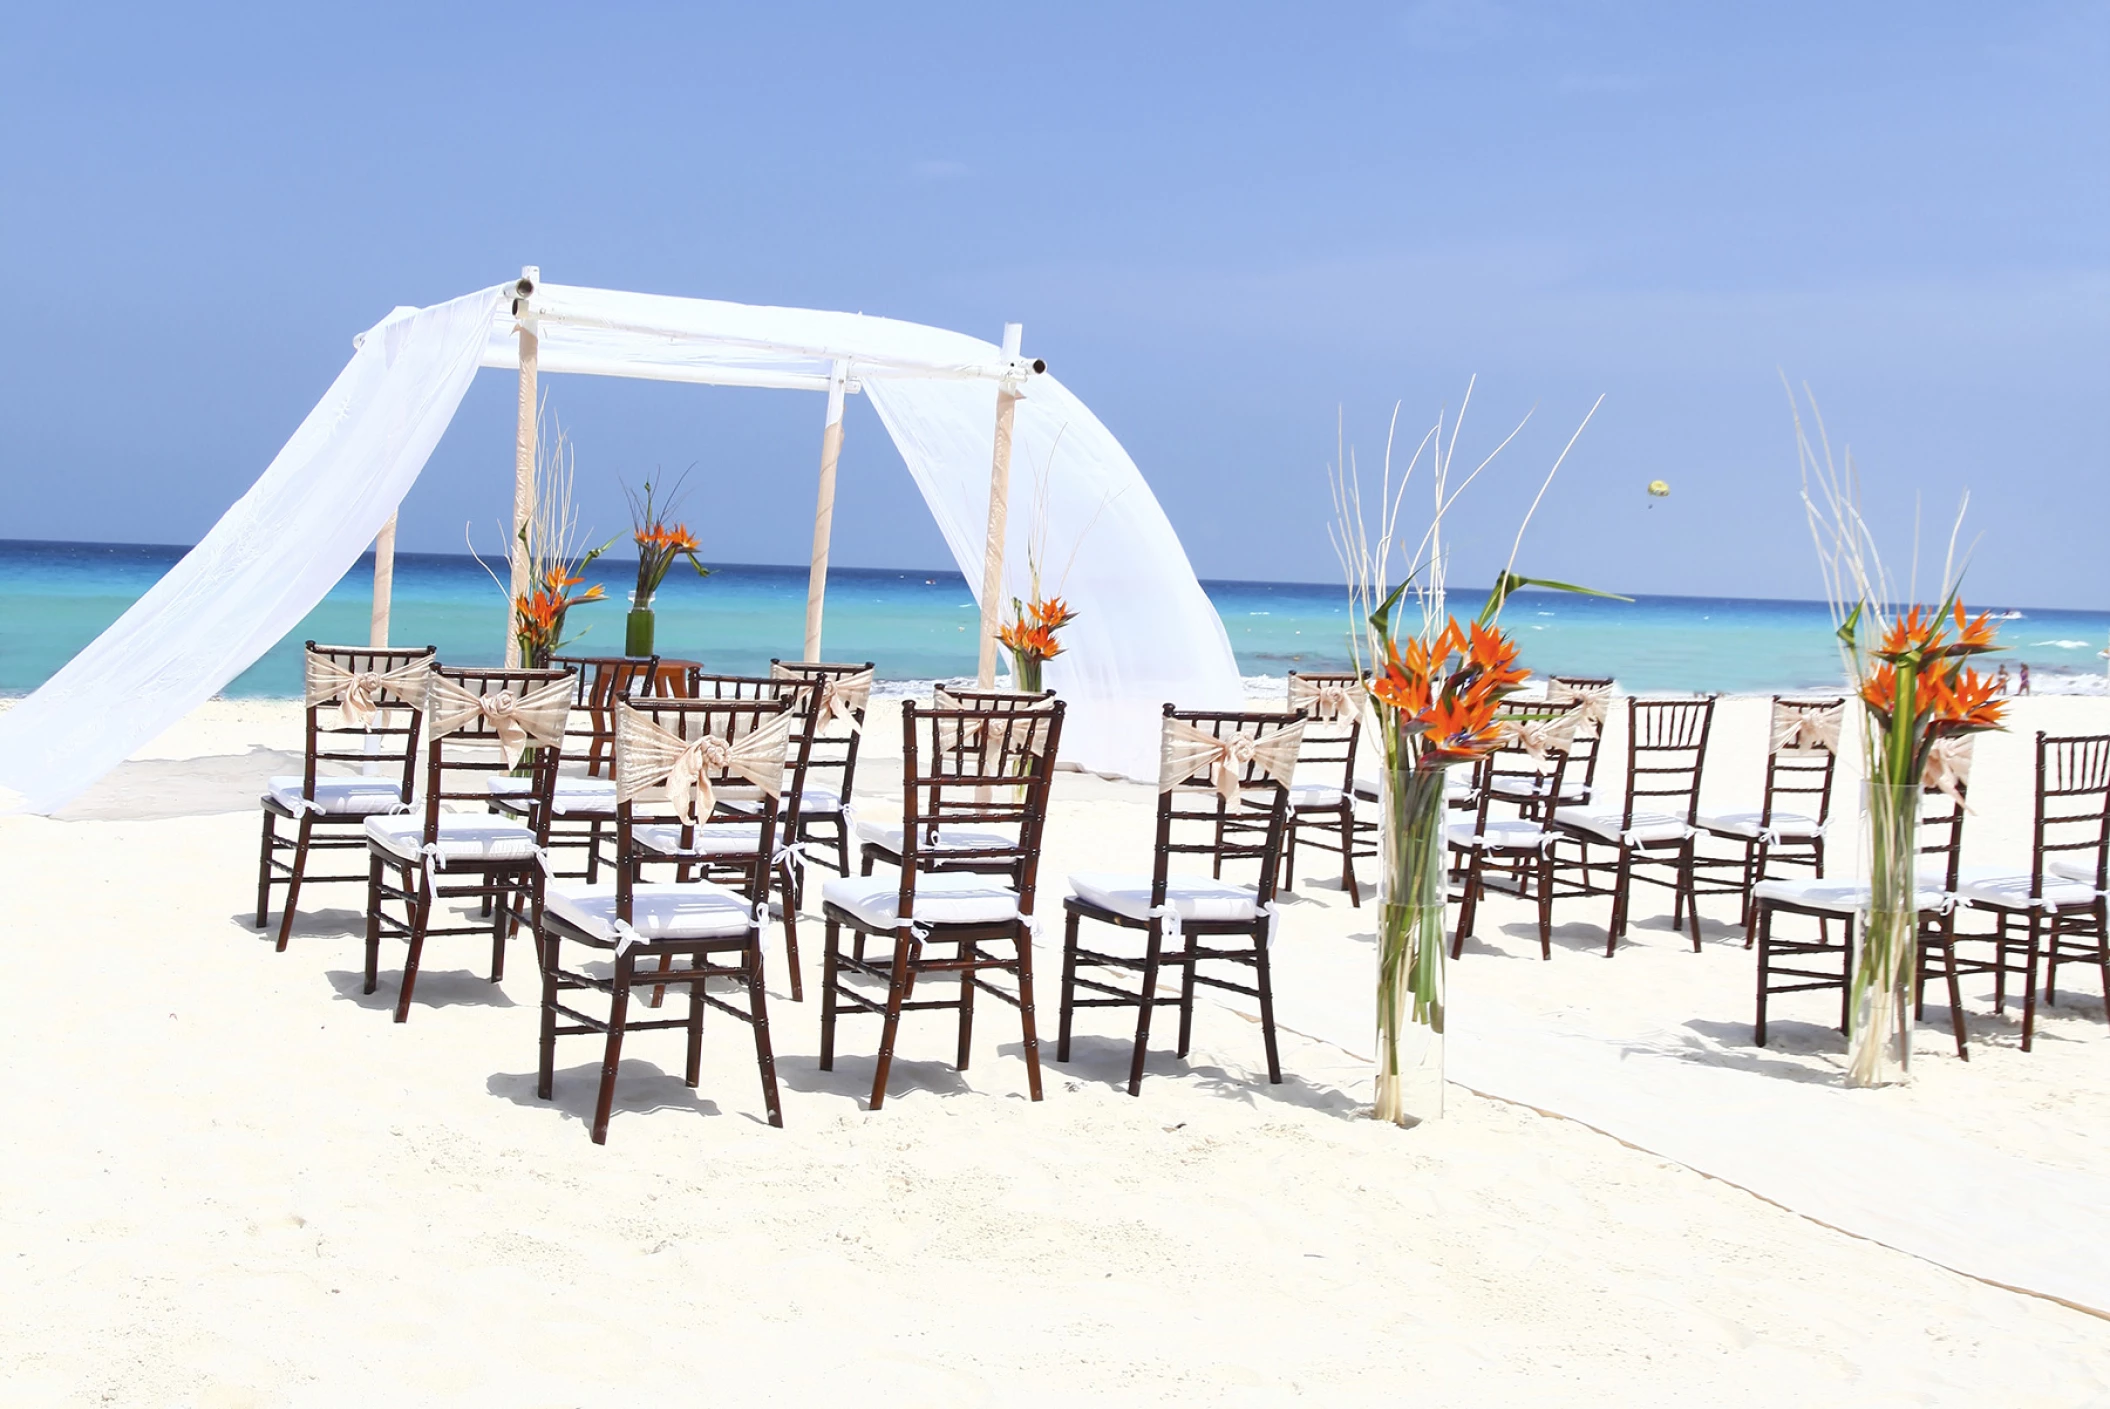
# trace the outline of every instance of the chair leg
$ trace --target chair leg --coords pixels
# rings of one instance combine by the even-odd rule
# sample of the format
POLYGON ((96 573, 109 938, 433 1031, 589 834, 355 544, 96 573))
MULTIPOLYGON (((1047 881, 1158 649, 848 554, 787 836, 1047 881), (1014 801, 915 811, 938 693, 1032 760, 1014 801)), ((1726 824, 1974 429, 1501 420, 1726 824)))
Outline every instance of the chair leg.
POLYGON ((304 811, 298 825, 295 853, 284 899, 276 946, 277 952, 285 952, 288 946, 312 838, 313 814, 304 811))
POLYGON ((779 877, 783 898, 783 926, 791 997, 794 1002, 803 1002, 802 969, 798 947, 796 881, 790 861, 780 862, 779 877))
POLYGON ((847 824, 843 816, 838 816, 836 820, 836 829, 837 869, 838 875, 847 876, 849 872, 848 833, 847 824))
POLYGON ((1255 936, 1255 972, 1264 1044, 1271 1084, 1281 1084, 1281 1072, 1273 1003, 1271 963, 1267 940, 1268 930, 1264 923, 1255 936))
POLYGON ((1686 898, 1686 911, 1690 926, 1690 935, 1694 953, 1700 953, 1702 947, 1696 883, 1696 843, 1688 838, 1682 849, 1679 868, 1679 884, 1686 898))
POLYGON ((593 1144, 605 1145, 620 1057, 634 968, 631 951, 627 951, 617 956, 612 980, 610 1017, 602 1071, 591 1132, 593 1144))
POLYGON ((259 873, 254 927, 260 930, 267 927, 272 854, 275 835, 274 815, 267 807, 261 810, 262 820, 259 873))
POLYGON ((2046 967, 2043 1002, 2048 1007, 2056 1005, 2056 978, 2060 954, 2060 942, 2065 931, 2064 916, 2055 910, 2049 917, 2048 942, 2045 955, 2046 967))
POLYGON ((1959 1059, 1969 1061, 1966 1039, 1966 1025, 1961 1002, 1959 979, 1954 945, 1953 918, 1945 916, 1940 934, 1944 960, 1946 983, 1951 1015, 1951 1025, 1959 1059))
POLYGON ((411 934, 404 964, 399 999, 394 1019, 398 1024, 407 1021, 434 899, 430 873, 419 867, 417 897, 412 907, 411 934))
POLYGON ((513 891, 504 888, 493 878, 486 877, 494 887, 491 898, 494 906, 493 944, 490 983, 502 983, 507 939, 514 921, 513 891))
POLYGON ((874 1082, 868 1109, 876 1111, 882 1107, 909 977, 910 959, 914 940, 907 928, 896 932, 888 996, 874 1082))
POLYGON ((588 837, 588 850, 585 881, 589 886, 597 881, 600 854, 602 821, 594 820, 589 824, 588 837))
MULTIPOLYGON (((747 979, 751 1016, 760 1078, 769 1125, 782 1129, 783 1120, 766 1007, 766 987, 758 927, 748 952, 747 979)), ((701 980, 692 986, 699 1008, 697 1029, 700 1039, 701 980)))
POLYGON ((380 915, 383 863, 378 857, 370 855, 367 919, 365 941, 365 967, 363 992, 370 995, 376 991, 380 932, 380 915))
POLYGON ((1019 921, 1015 933, 1016 950, 1018 965, 1017 972, 1023 1053, 1027 1068, 1030 1099, 1035 1102, 1043 1100, 1043 1090, 1033 983, 1033 950, 1031 929, 1024 921, 1019 921))
POLYGON ((1059 1016, 1057 1062, 1066 1063, 1070 1060, 1074 1008, 1077 947, 1080 918, 1076 911, 1066 911, 1064 936, 1064 958, 1059 994, 1059 1016))
POLYGON ((540 1019, 537 1097, 546 1101, 552 1097, 557 1018, 556 1007, 559 1000, 559 938, 553 934, 538 935, 538 953, 542 975, 542 1008, 540 1019))
MULTIPOLYGON (((959 1018, 956 1069, 964 1073, 968 1068, 970 1055, 976 971, 972 966, 960 969, 959 1018)), ((978 946, 972 941, 962 940, 960 946, 962 959, 972 961, 980 958, 978 946)))
POLYGON ((1280 888, 1286 892, 1294 889, 1295 864, 1298 841, 1298 826, 1296 814, 1292 810, 1287 821, 1283 852, 1283 870, 1280 888))
POLYGON ((1770 942, 1773 908, 1761 901, 1757 907, 1755 920, 1756 932, 1756 1013, 1754 1027, 1755 1045, 1762 1048, 1766 1046, 1767 1036, 1768 974, 1771 954, 1770 942))
MULTIPOLYGON (((690 1089, 699 1086, 705 1011, 704 980, 695 979, 685 985, 688 996, 684 1082, 690 1089)), ((701 967, 705 962, 704 955, 691 955, 692 966, 701 967)))
POLYGON ((1538 862, 1538 921, 1543 961, 1551 961, 1553 866, 1550 850, 1541 850, 1538 862))
POLYGON ((821 1038, 818 1068, 823 1071, 833 1071, 835 1027, 837 1012, 838 956, 840 936, 840 924, 830 918, 824 922, 824 957, 821 1038))
POLYGON ((1342 854, 1342 878, 1343 886, 1350 896, 1352 907, 1360 908, 1360 895, 1353 866, 1354 846, 1354 820, 1352 795, 1343 802, 1339 811, 1342 854))
POLYGON ((2021 1049, 2025 1052, 2032 1051, 2036 998, 2037 971, 2039 964, 2041 923, 2040 912, 2033 908, 2029 916, 2024 991, 2024 1013, 2021 1049))
POLYGON ((1462 958, 1462 947, 1466 938, 1473 933, 1481 891, 1484 860, 1484 850, 1476 845, 1470 854, 1458 921, 1451 943, 1450 956, 1453 961, 1462 958))
POLYGON ((1147 933, 1145 958, 1142 973, 1141 999, 1132 1054, 1128 1095, 1139 1096, 1147 1053, 1147 1046, 1155 1000, 1162 941, 1162 920, 1153 920, 1147 933))
POLYGON ((2106 1020, 2110 1020, 2110 916, 2106 916, 2106 912, 2110 912, 2110 903, 2099 897, 2095 905, 2094 922, 2098 940, 2098 965, 2106 1020))
POLYGON ((1631 851, 1623 842, 1619 848, 1612 898, 1612 913, 1608 922, 1606 956, 1611 957, 1615 954, 1617 942, 1624 934, 1631 870, 1631 851))

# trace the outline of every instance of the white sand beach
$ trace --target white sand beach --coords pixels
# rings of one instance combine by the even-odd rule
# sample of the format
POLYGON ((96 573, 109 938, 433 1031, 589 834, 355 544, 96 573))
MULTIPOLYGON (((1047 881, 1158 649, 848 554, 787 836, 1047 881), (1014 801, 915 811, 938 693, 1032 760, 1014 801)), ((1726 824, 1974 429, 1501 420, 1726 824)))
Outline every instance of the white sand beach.
MULTIPOLYGON (((1495 896, 1450 979, 1454 1085, 1445 1119, 1406 1132, 1368 1120, 1373 924, 1308 852, 1275 948, 1285 1082, 1270 1086, 1254 1021, 1205 1001, 1189 1059, 1160 1043, 1139 1099, 1122 1090, 1132 1023, 1087 1012, 1075 1062, 1053 1063, 1060 923, 1038 947, 1047 1099, 1030 1104, 1011 1012, 984 1008, 970 1070, 955 1072, 946 1017, 906 1023, 887 1107, 865 1112, 878 1026, 847 1018, 835 1072, 817 1071, 819 921, 804 925, 808 1002, 791 1003, 774 940, 768 975, 786 1127, 766 1126, 746 1031, 722 1022, 707 1031, 702 1085, 685 1089, 675 1035, 630 1040, 607 1146, 586 1138, 599 1043, 560 1047, 555 1101, 536 1099, 534 949, 520 938, 494 987, 481 940, 434 940, 409 1023, 391 1023, 401 949, 384 948, 380 992, 361 995, 360 886, 314 888, 289 953, 252 928, 259 782, 299 757, 300 709, 292 702, 212 701, 56 818, 0 817, 6 911, 0 1183, 0 1398, 19 1404, 1052 1404, 2099 1404, 2110 1402, 2110 1319, 2079 1308, 2110 1275, 2110 1205, 2064 1202, 2110 1179, 2110 1029, 2094 972, 2072 969, 2024 1055, 2017 1012, 1967 983, 1971 1061, 1958 1062, 1933 994, 1907 1088, 1845 1094, 1833 995, 1776 999, 1774 1044, 1751 1045, 1753 964, 1726 898, 1710 901, 1702 954, 1668 928, 1668 892, 1644 888, 1629 944, 1603 958, 1604 901, 1562 904, 1552 962, 1540 961, 1529 908, 1495 896), (1875 1206, 1844 1183, 1891 1178, 1898 1196, 1875 1206)), ((2031 733, 2110 730, 2110 699, 2028 698, 1977 749, 1966 863, 2027 858, 2031 733)), ((1064 772, 1056 781, 1039 912, 1056 918, 1068 872, 1147 868, 1153 794, 1143 786, 1064 772)), ((1718 710, 1706 800, 1756 804, 1765 701, 1744 697, 1718 710)), ((858 783, 869 811, 898 795, 899 725, 875 702, 858 783)))

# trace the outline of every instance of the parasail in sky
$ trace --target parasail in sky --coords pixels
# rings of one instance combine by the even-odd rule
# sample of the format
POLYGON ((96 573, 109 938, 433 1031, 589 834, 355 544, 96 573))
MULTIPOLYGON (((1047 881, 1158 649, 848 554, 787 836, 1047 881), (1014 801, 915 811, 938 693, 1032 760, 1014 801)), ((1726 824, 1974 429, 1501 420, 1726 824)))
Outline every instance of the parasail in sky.
POLYGON ((1670 487, 1666 480, 1657 479, 1650 482, 1647 487, 1647 494, 1653 498, 1667 498, 1670 494, 1670 487))

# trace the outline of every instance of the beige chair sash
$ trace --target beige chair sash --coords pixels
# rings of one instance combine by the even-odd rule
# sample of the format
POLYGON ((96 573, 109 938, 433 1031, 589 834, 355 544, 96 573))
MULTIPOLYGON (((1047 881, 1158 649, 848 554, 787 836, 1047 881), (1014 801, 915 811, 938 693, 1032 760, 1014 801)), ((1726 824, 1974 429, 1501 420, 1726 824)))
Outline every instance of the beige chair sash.
MULTIPOLYGON (((1050 733, 1044 725, 1050 712, 1043 701, 1036 701, 1024 711, 992 711, 975 720, 939 720, 937 731, 939 746, 946 751, 979 749, 985 755, 993 749, 1014 748, 1038 756, 1045 753, 1050 733)), ((934 708, 943 711, 956 710, 979 711, 982 707, 970 701, 964 701, 939 686, 934 691, 934 708)))
POLYGON ((1303 709, 1312 720, 1333 721, 1355 717, 1361 708, 1362 688, 1351 682, 1321 681, 1293 674, 1288 679, 1288 698, 1291 709, 1303 709))
POLYGON ((340 728, 366 729, 386 698, 415 709, 423 706, 430 659, 420 659, 388 672, 352 672, 318 651, 309 651, 305 663, 305 703, 310 709, 333 698, 338 700, 340 728))
POLYGON ((1246 766, 1255 765, 1264 775, 1286 785, 1292 781, 1305 728, 1304 720, 1253 735, 1240 731, 1218 737, 1183 720, 1167 718, 1161 738, 1159 792, 1166 792, 1206 771, 1211 785, 1229 804, 1239 801, 1246 766))
POLYGON ((561 746, 576 691, 575 681, 567 675, 522 695, 503 689, 487 694, 474 693, 435 671, 429 672, 425 722, 431 739, 449 736, 480 721, 487 721, 496 732, 498 746, 507 759, 515 758, 530 742, 546 746, 561 746))
MULTIPOLYGON (((818 678, 820 689, 818 716, 821 728, 828 728, 838 721, 848 721, 854 731, 858 727, 855 714, 867 707, 874 683, 874 670, 867 669, 841 677, 818 678)), ((815 675, 776 663, 772 668, 773 678, 793 680, 817 680, 815 675)))
POLYGON ((1613 686, 1574 686, 1558 681, 1550 681, 1545 695, 1549 703, 1576 703, 1580 723, 1589 726, 1592 737, 1601 732, 1608 716, 1613 686))
POLYGON ((780 796, 786 756, 795 716, 790 710, 779 712, 736 740, 708 734, 692 740, 668 730, 627 704, 617 705, 615 740, 615 777, 617 802, 631 802, 657 784, 664 783, 667 799, 684 825, 709 819, 717 801, 710 774, 728 771, 750 781, 772 800, 780 796))
POLYGON ((1578 708, 1566 710, 1556 717, 1534 719, 1530 718, 1510 718, 1497 721, 1497 730, 1502 746, 1520 749, 1542 767, 1548 763, 1547 754, 1555 752, 1566 752, 1573 744, 1582 720, 1582 711, 1578 708))
POLYGON ((1963 804, 1962 788, 1968 784, 1972 766, 1973 740, 1971 736, 1953 736, 1936 739, 1930 747, 1922 778, 1922 785, 1926 788, 1940 791, 1958 804, 1963 804))
POLYGON ((1845 703, 1826 707, 1796 705, 1775 700, 1772 713, 1771 753, 1823 751, 1836 755, 1845 714, 1845 703))

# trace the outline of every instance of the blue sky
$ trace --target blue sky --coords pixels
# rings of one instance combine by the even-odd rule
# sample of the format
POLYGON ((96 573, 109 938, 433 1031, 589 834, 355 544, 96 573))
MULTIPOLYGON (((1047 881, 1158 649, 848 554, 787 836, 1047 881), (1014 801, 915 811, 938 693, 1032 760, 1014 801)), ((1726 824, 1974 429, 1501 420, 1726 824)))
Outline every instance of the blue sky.
MULTIPOLYGON (((1460 521, 1458 577, 1484 576, 1554 453, 1599 392, 1607 397, 1534 528, 1522 566, 1628 591, 1814 596, 1780 372, 1811 383, 1904 556, 1916 494, 1933 533, 1970 489, 1974 596, 2037 606, 2106 606, 2110 379, 2110 9, 2101 4, 1427 5, 1394 6, 438 7, 16 10, 0 40, 0 248, 11 295, 0 359, 0 536, 192 542, 256 475, 348 357, 351 337, 397 304, 435 302, 538 264, 553 281, 884 313, 995 337, 1007 319, 1128 445, 1206 577, 1331 578, 1324 475, 1339 425, 1369 464, 1395 400, 1415 427, 1480 378, 1461 453, 1488 448, 1528 409, 1536 415, 1460 521), (1652 508, 1642 487, 1660 476, 1674 494, 1652 508)), ((821 414, 818 396, 550 378, 554 407, 573 432, 593 526, 623 526, 618 480, 696 464, 691 512, 721 561, 804 561, 821 414)), ((488 545, 509 496, 512 386, 485 372, 403 511, 405 547, 457 551, 471 522, 488 545)), ((852 405, 837 522, 838 562, 943 565, 946 554, 874 415, 852 405)))

